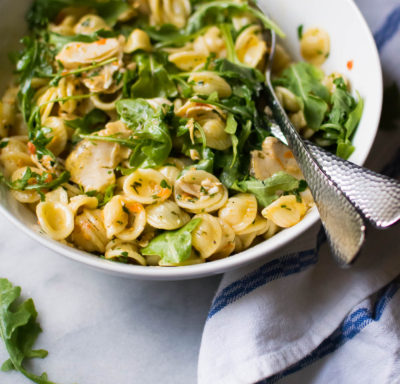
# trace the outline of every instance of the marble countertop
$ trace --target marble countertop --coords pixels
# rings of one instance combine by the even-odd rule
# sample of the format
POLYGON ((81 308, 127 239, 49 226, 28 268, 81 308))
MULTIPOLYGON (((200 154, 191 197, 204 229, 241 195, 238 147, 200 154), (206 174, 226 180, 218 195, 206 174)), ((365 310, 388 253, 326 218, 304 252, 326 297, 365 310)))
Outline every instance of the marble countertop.
MULTIPOLYGON (((25 235, 4 218, 0 216, 0 276, 8 278, 12 283, 21 286, 24 298, 32 297, 36 305, 43 330, 35 346, 49 350, 49 356, 43 360, 35 359, 32 366, 39 373, 46 371, 50 380, 63 384, 108 384, 113 383, 124 384, 139 383, 143 384, 161 382, 167 384, 196 383, 197 358, 203 327, 211 300, 219 282, 219 277, 177 282, 157 282, 133 280, 107 275, 62 257, 47 249, 25 235)), ((10 372, 6 373, 0 372, 0 383, 5 384, 26 384, 30 382, 18 373, 10 372)), ((0 342, 0 362, 6 361, 7 357, 4 347, 0 342)))

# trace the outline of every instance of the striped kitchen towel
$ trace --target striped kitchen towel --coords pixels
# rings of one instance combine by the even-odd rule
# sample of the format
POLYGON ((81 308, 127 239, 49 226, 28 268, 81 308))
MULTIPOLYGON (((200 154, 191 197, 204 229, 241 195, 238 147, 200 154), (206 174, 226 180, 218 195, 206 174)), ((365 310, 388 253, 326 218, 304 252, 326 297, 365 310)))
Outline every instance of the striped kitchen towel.
MULTIPOLYGON (((400 256, 399 227, 384 232, 370 231, 362 256, 351 269, 340 269, 330 256, 323 231, 317 226, 290 245, 271 256, 269 260, 225 275, 211 306, 203 334, 199 358, 198 373, 198 384, 276 383, 315 384, 336 383, 345 384, 400 383, 400 256)), ((392 177, 400 177, 400 94, 396 82, 400 86, 400 6, 398 0, 359 0, 358 4, 375 32, 375 39, 381 55, 386 87, 382 125, 371 159, 367 164, 371 169, 381 169, 392 177), (393 159, 386 165, 390 155, 393 159)))

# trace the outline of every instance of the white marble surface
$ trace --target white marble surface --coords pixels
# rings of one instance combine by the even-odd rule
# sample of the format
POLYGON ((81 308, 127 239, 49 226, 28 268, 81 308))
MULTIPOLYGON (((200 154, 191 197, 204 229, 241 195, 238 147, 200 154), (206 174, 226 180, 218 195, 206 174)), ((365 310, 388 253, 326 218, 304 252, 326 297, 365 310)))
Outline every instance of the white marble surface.
MULTIPOLYGON (((39 314, 39 320, 44 331, 37 342, 38 347, 48 349, 49 355, 45 360, 34 360, 34 369, 38 372, 47 371, 50 379, 61 384, 111 384, 152 383, 161 382, 166 384, 195 383, 198 352, 202 330, 210 302, 218 283, 218 277, 182 282, 151 282, 123 279, 96 271, 64 258, 36 243, 0 216, 0 276, 8 279, 23 288, 23 297, 33 297, 39 314)), ((0 384, 25 384, 30 382, 19 374, 0 372, 0 384)), ((3 345, 0 344, 0 362, 7 358, 3 345)))
MULTIPOLYGON (((52 380, 61 384, 128 384, 137 383, 190 384, 196 382, 197 357, 203 326, 211 300, 218 284, 219 277, 179 282, 148 282, 123 279, 98 272, 64 258, 36 243, 0 216, 0 277, 6 277, 15 284, 22 286, 24 298, 33 297, 39 314, 39 320, 44 331, 38 340, 37 347, 48 349, 50 354, 45 360, 34 360, 34 370, 40 374, 44 369, 52 380)), ((390 158, 397 143, 392 141, 390 150, 382 151, 382 144, 388 145, 388 137, 391 133, 383 131, 379 135, 368 165, 379 170, 390 158)), ((0 373, 0 384, 25 384, 30 382, 18 373, 0 373)), ((359 4, 369 20, 375 18, 368 10, 368 3, 373 0, 359 0, 359 4)), ((7 358, 4 348, 0 343, 0 362, 7 358)), ((373 31, 379 26, 372 23, 373 31)))

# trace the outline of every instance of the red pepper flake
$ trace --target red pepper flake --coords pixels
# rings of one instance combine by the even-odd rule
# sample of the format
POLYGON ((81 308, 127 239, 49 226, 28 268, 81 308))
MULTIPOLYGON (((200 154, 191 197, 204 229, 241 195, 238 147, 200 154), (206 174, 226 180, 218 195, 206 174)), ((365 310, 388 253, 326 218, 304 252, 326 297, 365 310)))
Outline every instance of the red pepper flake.
POLYGON ((52 175, 49 173, 46 178, 45 181, 47 183, 51 182, 53 179, 52 175))
POLYGON ((33 155, 34 154, 36 153, 36 149, 35 145, 31 142, 29 142, 27 143, 28 151, 29 153, 33 155))
POLYGON ((103 45, 106 44, 106 39, 104 38, 102 39, 97 41, 98 46, 99 45, 103 45))
POLYGON ((353 68, 354 62, 353 60, 349 60, 347 63, 347 66, 348 70, 352 70, 353 68))

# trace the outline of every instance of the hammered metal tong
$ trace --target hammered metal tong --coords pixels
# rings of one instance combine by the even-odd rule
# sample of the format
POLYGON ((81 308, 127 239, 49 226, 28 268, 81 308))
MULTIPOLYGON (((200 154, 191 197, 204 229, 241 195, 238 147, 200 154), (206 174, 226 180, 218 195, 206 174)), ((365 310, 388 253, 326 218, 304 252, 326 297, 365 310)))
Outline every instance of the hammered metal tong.
POLYGON ((272 125, 272 133, 290 147, 301 169, 310 189, 319 212, 333 255, 341 265, 349 265, 358 255, 365 240, 366 222, 370 223, 377 229, 387 228, 400 220, 400 182, 369 170, 342 159, 309 142, 303 140, 297 132, 275 95, 270 79, 271 67, 275 51, 276 37, 274 31, 265 31, 269 48, 266 73, 266 92, 267 104, 272 111, 273 117, 276 123, 272 125))

